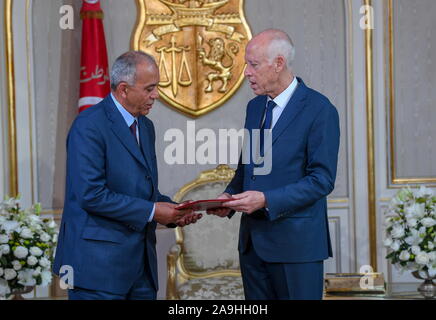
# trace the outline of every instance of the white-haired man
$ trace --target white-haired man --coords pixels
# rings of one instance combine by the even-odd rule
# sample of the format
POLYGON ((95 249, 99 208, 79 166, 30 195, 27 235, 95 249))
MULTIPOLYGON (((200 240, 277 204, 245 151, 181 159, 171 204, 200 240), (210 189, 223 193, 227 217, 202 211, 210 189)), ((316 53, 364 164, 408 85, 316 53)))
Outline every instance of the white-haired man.
POLYGON ((209 214, 231 217, 235 211, 242 211, 239 242, 240 263, 246 299, 321 299, 323 291, 323 261, 332 255, 328 225, 326 196, 333 190, 336 176, 339 141, 339 120, 337 111, 327 98, 306 86, 302 80, 294 76, 291 66, 295 53, 293 44, 289 36, 281 30, 269 29, 255 36, 247 45, 245 58, 247 65, 245 74, 256 97, 248 103, 245 126, 249 131, 260 130, 261 136, 260 143, 252 147, 258 147, 261 156, 272 161, 270 174, 256 175, 257 162, 252 159, 246 163, 240 161, 235 176, 221 197, 235 199, 225 203, 226 209, 208 210, 209 214), (263 133, 272 129, 272 140, 263 139, 263 133))

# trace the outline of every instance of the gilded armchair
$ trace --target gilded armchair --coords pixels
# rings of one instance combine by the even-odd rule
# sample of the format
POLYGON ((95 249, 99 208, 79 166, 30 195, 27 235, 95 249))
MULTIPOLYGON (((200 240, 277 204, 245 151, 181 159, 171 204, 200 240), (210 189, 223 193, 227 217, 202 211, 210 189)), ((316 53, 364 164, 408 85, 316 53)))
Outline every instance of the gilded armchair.
MULTIPOLYGON (((204 214, 203 218, 195 224, 175 229, 176 237, 176 243, 170 250, 167 256, 168 275, 167 288, 167 299, 210 299, 219 300, 244 298, 242 282, 239 266, 239 259, 237 249, 240 214, 235 214, 232 219, 218 217, 204 214)), ((183 186, 174 197, 174 201, 179 202, 186 200, 212 199, 221 194, 234 175, 234 170, 226 165, 220 165, 215 169, 202 172, 197 179, 183 186)))

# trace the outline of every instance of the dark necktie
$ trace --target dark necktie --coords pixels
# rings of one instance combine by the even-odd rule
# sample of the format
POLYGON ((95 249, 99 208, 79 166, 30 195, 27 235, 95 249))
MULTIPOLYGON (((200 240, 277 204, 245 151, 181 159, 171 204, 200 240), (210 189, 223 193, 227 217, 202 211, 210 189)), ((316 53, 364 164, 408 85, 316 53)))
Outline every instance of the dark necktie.
POLYGON ((265 130, 270 129, 271 129, 272 121, 272 116, 273 108, 277 106, 275 102, 271 100, 267 103, 265 115, 265 119, 260 129, 260 156, 263 157, 264 155, 264 140, 265 130))
POLYGON ((134 138, 136 143, 138 144, 137 136, 136 135, 137 122, 135 119, 134 121, 130 127, 129 127, 132 134, 134 138))

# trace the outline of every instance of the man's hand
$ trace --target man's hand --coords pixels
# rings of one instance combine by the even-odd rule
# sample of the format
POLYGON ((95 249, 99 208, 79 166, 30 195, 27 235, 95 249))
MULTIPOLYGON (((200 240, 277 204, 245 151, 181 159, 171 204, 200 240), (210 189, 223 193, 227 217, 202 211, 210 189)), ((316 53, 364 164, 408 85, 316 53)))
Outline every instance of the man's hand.
MULTIPOLYGON (((216 208, 214 209, 209 209, 206 211, 208 215, 212 214, 220 217, 224 217, 228 216, 231 211, 231 209, 227 208, 216 208)), ((224 193, 217 197, 217 199, 231 199, 232 197, 231 195, 227 193, 224 193)))
POLYGON ((200 219, 202 218, 202 214, 192 213, 191 214, 187 214, 177 221, 177 225, 180 227, 183 227, 187 225, 195 223, 200 219))
POLYGON ((185 216, 193 213, 192 209, 186 209, 180 210, 174 209, 179 205, 173 203, 165 202, 156 202, 155 205, 155 212, 153 220, 163 225, 167 225, 173 223, 177 223, 185 216))
POLYGON ((266 202, 265 197, 263 192, 255 191, 247 191, 242 193, 231 196, 237 200, 234 200, 223 203, 223 206, 237 211, 245 212, 249 214, 253 213, 253 212, 266 206, 266 202))
MULTIPOLYGON (((202 214, 198 214, 194 212, 193 213, 187 214, 181 218, 177 221, 177 226, 182 227, 183 227, 190 224, 195 223, 200 219, 202 218, 202 214)), ((181 203, 177 205, 180 206, 194 201, 190 200, 186 200, 181 203)))

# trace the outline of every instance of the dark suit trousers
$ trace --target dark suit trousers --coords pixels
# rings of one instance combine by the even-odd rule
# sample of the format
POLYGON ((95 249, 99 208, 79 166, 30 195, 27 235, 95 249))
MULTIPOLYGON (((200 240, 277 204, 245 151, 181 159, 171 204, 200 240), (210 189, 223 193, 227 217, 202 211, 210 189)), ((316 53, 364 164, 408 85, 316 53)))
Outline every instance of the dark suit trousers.
POLYGON ((157 294, 153 284, 152 278, 150 272, 146 266, 146 262, 145 258, 146 254, 144 251, 144 255, 142 258, 143 262, 137 275, 137 279, 126 294, 119 294, 113 293, 97 290, 91 290, 77 287, 73 289, 68 289, 68 294, 69 300, 156 300, 157 294))
POLYGON ((244 290, 246 300, 321 300, 323 295, 324 282, 323 277, 323 261, 312 262, 308 263, 269 263, 262 260, 256 253, 250 239, 249 247, 240 256, 241 271, 243 280, 244 290))
POLYGON ((69 300, 156 300, 156 291, 150 281, 148 276, 145 270, 139 276, 138 278, 130 289, 128 293, 124 294, 117 294, 101 291, 95 290, 91 290, 80 288, 68 289, 68 296, 69 300))

